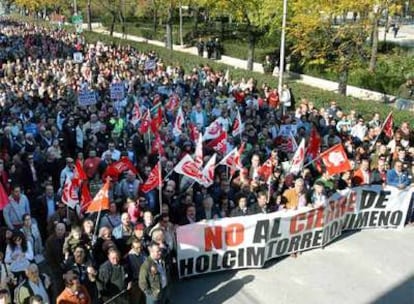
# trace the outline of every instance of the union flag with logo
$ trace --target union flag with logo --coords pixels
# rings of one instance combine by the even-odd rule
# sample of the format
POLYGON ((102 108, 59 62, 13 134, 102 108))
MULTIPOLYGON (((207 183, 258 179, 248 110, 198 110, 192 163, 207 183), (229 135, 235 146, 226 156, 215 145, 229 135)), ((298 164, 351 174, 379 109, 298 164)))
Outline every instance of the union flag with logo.
POLYGON ((321 153, 321 157, 323 162, 329 175, 333 175, 341 173, 347 171, 351 170, 351 165, 349 161, 345 151, 342 144, 338 144, 321 153))

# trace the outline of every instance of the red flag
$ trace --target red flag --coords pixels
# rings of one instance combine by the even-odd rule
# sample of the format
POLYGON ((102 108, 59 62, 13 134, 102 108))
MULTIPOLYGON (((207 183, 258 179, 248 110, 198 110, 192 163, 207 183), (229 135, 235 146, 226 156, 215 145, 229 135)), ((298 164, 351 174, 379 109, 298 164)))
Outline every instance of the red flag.
POLYGON ((196 144, 195 155, 195 162, 200 169, 202 168, 203 164, 203 142, 202 135, 200 134, 196 144))
POLYGON ((323 152, 321 156, 323 162, 326 167, 327 172, 331 175, 333 175, 347 171, 351 169, 351 165, 343 148, 342 144, 338 144, 323 152))
POLYGON ((180 103, 179 96, 176 94, 172 94, 169 99, 165 105, 165 109, 168 111, 173 112, 178 107, 180 103))
POLYGON ((296 150, 297 146, 296 142, 293 135, 291 133, 287 136, 280 135, 275 138, 275 145, 282 151, 288 153, 294 152, 296 150))
POLYGON ((62 202, 71 208, 74 209, 77 203, 78 204, 79 202, 79 197, 77 192, 77 188, 76 186, 69 177, 67 177, 62 191, 62 195, 61 198, 62 202))
POLYGON ((145 193, 146 193, 152 190, 157 187, 161 187, 162 179, 161 175, 160 174, 159 163, 157 163, 157 164, 151 171, 146 182, 142 185, 140 190, 145 193))
POLYGON ((193 179, 197 182, 201 183, 203 176, 203 175, 201 171, 195 162, 189 154, 186 154, 174 168, 174 171, 178 173, 186 176, 193 179))
POLYGON ((189 123, 189 131, 190 139, 195 142, 199 137, 200 132, 199 131, 196 125, 192 123, 189 123))
POLYGON ((393 118, 392 111, 387 117, 385 121, 384 122, 383 127, 383 131, 384 133, 388 138, 392 138, 394 133, 393 132, 393 118))
POLYGON ((301 171, 304 163, 305 157, 305 139, 302 139, 301 143, 300 144, 293 157, 290 169, 290 173, 297 174, 301 171))
POLYGON ((152 104, 155 106, 156 105, 161 102, 161 96, 159 94, 155 94, 153 98, 152 104))
POLYGON ((203 140, 208 140, 217 138, 221 133, 222 127, 218 120, 217 119, 211 123, 205 130, 204 137, 203 135, 203 140))
POLYGON ((8 205, 9 201, 9 199, 5 190, 1 182, 0 183, 0 210, 2 210, 8 205))
POLYGON ((179 136, 183 131, 184 117, 183 112, 181 106, 178 110, 177 115, 174 122, 173 128, 173 132, 174 136, 179 136))
POLYGON ((201 183, 204 187, 208 187, 212 185, 214 182, 214 175, 216 160, 217 154, 214 154, 208 161, 202 172, 203 176, 202 183, 201 183))
POLYGON ((227 133, 223 130, 222 130, 220 136, 210 141, 207 145, 207 147, 209 147, 213 149, 224 156, 227 151, 227 133))
POLYGON ((103 186, 92 200, 87 208, 86 212, 90 213, 94 212, 98 212, 102 210, 108 210, 109 208, 109 188, 110 180, 109 177, 103 186))
POLYGON ((264 164, 259 167, 257 171, 258 175, 262 177, 265 181, 267 181, 271 175, 273 171, 273 164, 272 157, 271 157, 265 161, 264 164))
POLYGON ((152 145, 151 154, 156 154, 165 155, 165 151, 164 149, 163 142, 162 142, 159 134, 157 134, 154 141, 152 145))
POLYGON ((74 177, 79 179, 82 180, 87 180, 88 178, 83 168, 83 165, 79 159, 77 159, 75 163, 74 177))
POLYGON ((78 158, 75 163, 74 174, 72 179, 72 183, 73 183, 75 187, 79 187, 81 182, 88 179, 86 174, 83 168, 83 166, 80 160, 78 158))
POLYGON ((88 184, 88 182, 83 182, 81 188, 81 194, 80 201, 81 211, 84 212, 87 208, 87 207, 92 200, 88 184))
POLYGON ((243 133, 244 129, 244 126, 241 119, 240 111, 238 109, 237 111, 237 115, 235 119, 233 124, 232 135, 234 137, 238 135, 243 133))
POLYGON ((150 126, 151 120, 151 118, 150 113, 149 108, 146 113, 142 116, 141 123, 139 127, 139 132, 142 134, 144 134, 148 132, 150 126))
POLYGON ((163 119, 163 115, 162 108, 160 105, 158 108, 157 115, 151 120, 150 124, 152 133, 155 134, 159 132, 159 129, 162 124, 163 119))
POLYGON ((130 160, 127 156, 122 156, 120 160, 109 165, 108 166, 105 171, 103 175, 104 180, 107 176, 109 176, 114 179, 117 180, 120 174, 126 171, 130 170, 135 174, 139 173, 138 172, 138 171, 130 160))
POLYGON ((309 141, 306 154, 312 159, 316 159, 320 152, 321 139, 320 135, 315 127, 312 127, 310 134, 309 141))

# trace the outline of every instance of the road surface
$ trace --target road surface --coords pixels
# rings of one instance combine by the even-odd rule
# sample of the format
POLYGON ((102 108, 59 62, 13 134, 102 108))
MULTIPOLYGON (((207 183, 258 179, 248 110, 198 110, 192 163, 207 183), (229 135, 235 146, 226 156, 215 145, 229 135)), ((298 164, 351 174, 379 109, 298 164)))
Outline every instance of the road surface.
POLYGON ((359 232, 347 233, 324 249, 317 249, 305 252, 296 259, 289 257, 272 262, 263 269, 231 271, 201 276, 201 277, 183 280, 175 284, 172 291, 174 304, 195 303, 217 304, 221 303, 248 304, 264 303, 299 304, 336 304, 349 303, 402 304, 414 303, 414 227, 408 227, 402 230, 387 229, 381 230, 364 230, 359 232))

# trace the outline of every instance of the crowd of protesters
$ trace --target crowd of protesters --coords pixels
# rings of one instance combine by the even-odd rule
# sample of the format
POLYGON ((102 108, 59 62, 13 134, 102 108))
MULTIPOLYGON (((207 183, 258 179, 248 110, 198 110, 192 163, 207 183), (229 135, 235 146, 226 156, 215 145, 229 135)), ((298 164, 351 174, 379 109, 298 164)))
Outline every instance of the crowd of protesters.
MULTIPOLYGON (((328 196, 337 190, 364 184, 389 184, 403 189, 412 185, 414 170, 414 132, 407 121, 396 127, 392 139, 380 133, 385 118, 376 113, 367 118, 354 111, 345 112, 333 101, 325 108, 318 109, 306 98, 295 102, 293 93, 286 87, 280 99, 276 89, 266 85, 258 88, 254 79, 233 80, 224 71, 213 71, 208 65, 195 67, 188 72, 179 66, 168 66, 153 52, 145 53, 128 46, 89 44, 80 36, 57 29, 47 29, 3 19, 2 24, 0 84, 1 133, 0 138, 0 182, 9 197, 9 203, 2 202, 3 211, 0 232, 0 299, 19 303, 169 303, 171 282, 176 274, 176 227, 198 221, 271 212, 308 206, 318 207, 326 204, 328 196), (187 127, 194 124, 201 133, 216 118, 228 134, 227 152, 244 143, 243 168, 232 176, 224 166, 216 167, 214 183, 209 188, 187 182, 172 169, 185 154, 194 154, 195 142, 187 127), (321 136, 321 151, 342 142, 354 168, 337 176, 329 176, 323 168, 320 172, 313 166, 307 166, 297 175, 290 174, 282 164, 290 159, 294 151, 278 144, 280 127, 285 124, 295 124, 297 142, 304 138, 307 142, 313 129, 321 136), (97 215, 70 208, 62 202, 61 195, 66 180, 73 175, 76 161, 82 164, 88 179, 90 194, 95 195, 105 182, 105 173, 110 164, 127 157, 137 170, 128 170, 110 182, 110 208, 102 214, 97 222, 97 215), (163 182, 160 202, 157 188, 145 194, 140 189, 159 159, 159 153, 150 147, 154 137, 150 132, 141 135, 139 124, 132 123, 136 103, 142 112, 153 107, 156 99, 164 107, 172 95, 178 96, 186 122, 182 135, 174 135, 173 126, 177 108, 165 108, 161 124, 157 130, 165 151, 161 158, 163 182), (97 92, 97 104, 80 107, 77 94, 85 88, 97 92), (124 84, 126 96, 123 100, 110 100, 110 85, 115 82, 124 84), (245 128, 242 134, 232 137, 230 132, 239 111, 245 128), (273 164, 270 178, 264 179, 260 171, 261 164, 269 158, 273 164), (80 64, 73 61, 74 52, 82 52, 83 60, 80 64), (148 69, 147 61, 157 63, 148 69)), ((204 146, 204 157, 207 161, 215 151, 204 146)))

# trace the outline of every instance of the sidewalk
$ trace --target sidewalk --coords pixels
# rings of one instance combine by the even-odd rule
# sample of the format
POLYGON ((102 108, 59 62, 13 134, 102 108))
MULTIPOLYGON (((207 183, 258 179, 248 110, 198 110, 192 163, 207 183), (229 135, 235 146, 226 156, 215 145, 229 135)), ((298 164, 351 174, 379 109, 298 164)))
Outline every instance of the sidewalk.
MULTIPOLYGON (((372 100, 382 102, 384 102, 384 99, 391 100, 395 98, 395 96, 389 95, 348 85, 347 90, 347 96, 353 97, 364 100, 372 100)), ((296 78, 297 78, 296 82, 321 89, 334 92, 338 91, 338 83, 336 82, 323 79, 302 74, 298 74, 296 78)), ((393 33, 391 31, 386 35, 386 40, 398 43, 402 45, 414 45, 414 25, 403 25, 400 30, 396 38, 393 37, 393 33)), ((234 67, 247 70, 247 62, 248 61, 224 55, 217 61, 234 67)), ((114 32, 113 36, 119 38, 125 38, 128 40, 146 43, 162 47, 165 47, 165 43, 155 40, 150 40, 140 37, 129 35, 123 36, 122 33, 114 32)), ((198 55, 196 47, 187 47, 179 45, 173 45, 173 50, 191 54, 198 55)), ((254 62, 253 71, 263 73, 263 67, 261 63, 254 62)), ((93 31, 103 34, 109 35, 110 32, 101 27, 99 28, 94 28, 93 31)), ((380 27, 379 34, 380 40, 384 41, 384 29, 380 27)))

